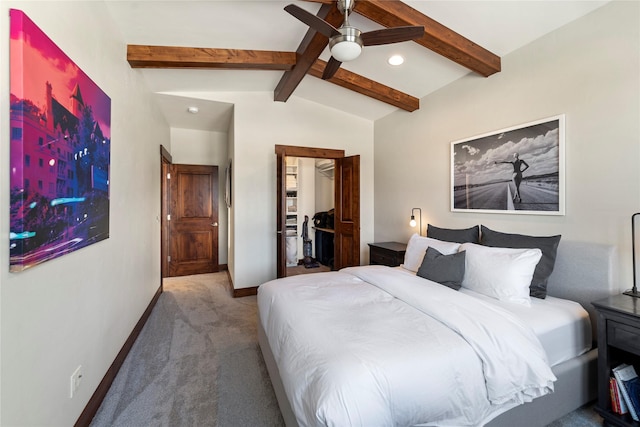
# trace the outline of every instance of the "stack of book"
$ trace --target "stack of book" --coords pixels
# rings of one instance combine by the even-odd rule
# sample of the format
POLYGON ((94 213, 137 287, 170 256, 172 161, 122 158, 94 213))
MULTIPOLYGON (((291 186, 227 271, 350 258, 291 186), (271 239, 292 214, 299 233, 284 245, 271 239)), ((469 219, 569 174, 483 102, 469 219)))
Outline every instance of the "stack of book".
POLYGON ((613 375, 610 380, 611 407, 613 412, 619 414, 624 414, 629 413, 634 421, 640 421, 640 380, 633 366, 628 364, 621 364, 612 370, 613 375))

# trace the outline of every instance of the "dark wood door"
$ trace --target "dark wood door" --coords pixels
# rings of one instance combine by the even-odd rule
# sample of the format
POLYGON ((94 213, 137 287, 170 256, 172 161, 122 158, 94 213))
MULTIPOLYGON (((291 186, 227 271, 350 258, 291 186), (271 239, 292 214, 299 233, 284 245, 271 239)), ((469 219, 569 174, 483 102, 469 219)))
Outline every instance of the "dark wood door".
POLYGON ((215 272, 219 271, 218 256, 218 166, 189 165, 173 164, 171 168, 170 188, 171 186, 170 232, 169 276, 177 276, 215 272))
POLYGON ((334 226, 335 230, 334 243, 334 266, 335 270, 347 267, 360 265, 360 155, 335 159, 335 213, 334 226))

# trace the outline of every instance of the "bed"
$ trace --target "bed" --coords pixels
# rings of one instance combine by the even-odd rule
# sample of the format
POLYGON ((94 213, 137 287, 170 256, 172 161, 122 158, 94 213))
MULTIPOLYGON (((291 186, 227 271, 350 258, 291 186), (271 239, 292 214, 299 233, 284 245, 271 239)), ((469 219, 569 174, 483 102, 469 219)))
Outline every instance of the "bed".
POLYGON ((429 238, 419 237, 419 251, 408 248, 402 267, 371 266, 353 267, 334 272, 290 277, 264 283, 258 290, 258 328, 259 342, 286 426, 411 425, 438 426, 543 426, 596 398, 596 351, 594 347, 596 316, 589 302, 620 291, 614 276, 615 251, 613 247, 594 243, 563 241, 558 244, 553 271, 547 279, 546 297, 517 301, 522 295, 497 296, 469 282, 469 273, 475 278, 501 269, 505 262, 500 256, 518 254, 519 268, 507 274, 519 274, 524 277, 509 280, 531 281, 533 272, 523 272, 522 265, 538 264, 542 256, 531 249, 521 250, 496 248, 487 262, 484 246, 473 243, 456 244, 455 250, 429 238), (457 253, 466 252, 466 282, 457 288, 425 278, 417 266, 428 261, 410 257, 424 252, 424 246, 440 249, 441 258, 450 262, 457 253), (468 265, 480 260, 481 266, 468 265))

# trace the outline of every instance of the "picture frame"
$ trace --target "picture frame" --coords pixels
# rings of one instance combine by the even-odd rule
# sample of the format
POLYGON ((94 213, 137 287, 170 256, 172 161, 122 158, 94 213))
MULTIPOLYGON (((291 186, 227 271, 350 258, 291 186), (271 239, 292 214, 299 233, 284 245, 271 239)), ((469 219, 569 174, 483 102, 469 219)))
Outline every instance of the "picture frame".
POLYGON ((564 173, 565 151, 565 115, 561 114, 456 141, 451 143, 451 173, 450 204, 452 212, 472 212, 514 214, 565 215, 565 177, 564 173))
POLYGON ((111 100, 43 31, 20 10, 10 9, 10 195, 9 272, 19 272, 109 238, 109 211, 111 123, 111 100))

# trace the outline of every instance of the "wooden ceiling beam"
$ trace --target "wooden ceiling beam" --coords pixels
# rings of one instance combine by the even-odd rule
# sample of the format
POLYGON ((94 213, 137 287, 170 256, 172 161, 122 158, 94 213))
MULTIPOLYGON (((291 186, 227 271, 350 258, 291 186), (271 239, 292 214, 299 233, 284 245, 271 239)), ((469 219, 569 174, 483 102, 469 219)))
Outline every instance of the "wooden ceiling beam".
POLYGON ((425 27, 425 33, 423 37, 413 41, 473 71, 485 77, 501 71, 501 61, 499 57, 468 39, 404 3, 398 0, 358 0, 355 4, 355 11, 369 19, 386 27, 392 27, 408 25, 420 25, 425 27))
MULTIPOLYGON (((341 68, 340 68, 333 77, 326 80, 337 85, 399 108, 409 112, 419 109, 420 105, 419 99, 402 92, 341 68)), ((327 64, 325 61, 318 59, 309 70, 309 74, 320 79, 327 64)))
MULTIPOLYGON (((127 45, 127 60, 132 68, 184 68, 262 70, 278 70, 285 71, 274 92, 274 100, 286 102, 307 73, 320 78, 327 63, 318 59, 328 44, 328 38, 309 28, 296 52, 288 52, 164 46, 127 45)), ((386 27, 395 27, 409 25, 425 26, 425 35, 415 42, 481 75, 487 77, 501 70, 501 62, 499 57, 399 0, 358 0, 355 4, 355 11, 367 18, 386 27)), ((346 70, 340 69, 329 82, 408 111, 416 111, 419 107, 419 99, 346 70)), ((338 11, 336 0, 307 0, 322 4, 317 16, 338 28, 343 22, 343 15, 338 11)))
MULTIPOLYGON (((292 70, 285 72, 275 89, 274 94, 274 101, 286 102, 293 92, 298 86, 304 77, 309 71, 326 47, 329 41, 327 37, 319 33, 312 29, 309 29, 299 46, 296 52, 297 57, 296 64, 292 70)), ((318 12, 317 16, 336 27, 340 26, 344 18, 337 8, 337 3, 323 4, 318 12)))
MULTIPOLYGON (((354 11, 367 18, 385 27, 394 27, 412 25, 424 26, 425 32, 423 37, 413 41, 485 77, 501 71, 501 58, 454 31, 425 15, 399 0, 355 0, 354 11)), ((318 3, 328 3, 335 2, 335 0, 307 0, 318 3)))
MULTIPOLYGON (((296 52, 278 52, 247 50, 181 47, 135 45, 127 45, 127 59, 132 68, 165 68, 235 69, 254 70, 293 70, 296 65, 296 52)), ((349 71, 341 69, 329 82, 407 111, 414 111, 419 108, 419 99, 349 71)), ((305 70, 310 75, 321 78, 326 65, 325 61, 317 59, 305 70)))
POLYGON ((127 60, 132 68, 195 68, 218 69, 267 70, 281 70, 285 71, 293 69, 296 64, 296 53, 290 52, 227 49, 161 46, 132 45, 127 45, 127 60))

